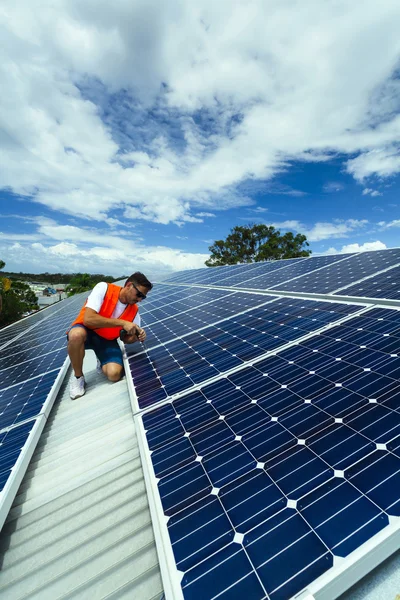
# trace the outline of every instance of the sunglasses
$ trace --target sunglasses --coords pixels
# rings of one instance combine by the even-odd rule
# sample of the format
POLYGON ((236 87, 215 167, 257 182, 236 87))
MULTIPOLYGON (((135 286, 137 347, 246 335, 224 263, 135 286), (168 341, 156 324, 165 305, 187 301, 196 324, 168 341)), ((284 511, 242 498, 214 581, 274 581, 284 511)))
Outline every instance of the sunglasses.
POLYGON ((141 292, 133 282, 132 281, 132 286, 135 288, 137 296, 140 299, 146 299, 147 296, 141 292))

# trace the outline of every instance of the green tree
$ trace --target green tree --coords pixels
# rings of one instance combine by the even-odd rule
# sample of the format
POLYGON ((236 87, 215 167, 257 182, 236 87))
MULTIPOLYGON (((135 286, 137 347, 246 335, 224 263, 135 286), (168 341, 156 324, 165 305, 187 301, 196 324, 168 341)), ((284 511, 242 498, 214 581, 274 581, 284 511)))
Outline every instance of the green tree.
MULTIPOLYGON (((10 324, 20 319, 24 313, 39 309, 36 296, 29 286, 23 282, 19 281, 12 281, 5 277, 0 279, 0 327, 10 324)), ((0 262, 5 267, 3 260, 0 262)))
POLYGON ((283 235, 275 227, 262 224, 250 224, 243 226, 235 226, 225 240, 217 240, 209 248, 211 255, 205 263, 208 267, 245 263, 303 257, 310 256, 311 250, 306 249, 309 245, 305 235, 288 232, 283 235))
POLYGON ((91 290, 95 284, 93 282, 92 276, 87 273, 76 273, 73 277, 67 287, 68 297, 85 291, 91 290))

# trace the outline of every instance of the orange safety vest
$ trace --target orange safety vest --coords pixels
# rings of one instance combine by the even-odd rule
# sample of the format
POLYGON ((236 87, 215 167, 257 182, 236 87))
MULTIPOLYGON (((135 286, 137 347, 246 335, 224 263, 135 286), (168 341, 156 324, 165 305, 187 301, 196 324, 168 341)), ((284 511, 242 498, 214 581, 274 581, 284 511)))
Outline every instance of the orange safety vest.
MULTIPOLYGON (((121 287, 114 284, 109 283, 107 289, 103 302, 98 313, 100 315, 107 318, 111 318, 118 301, 121 287)), ((111 340, 116 339, 119 337, 120 332, 123 328, 119 326, 114 327, 90 328, 103 338, 111 340)), ((138 306, 135 304, 131 305, 127 305, 124 311, 118 318, 132 322, 134 319, 138 311, 138 306)), ((83 325, 87 299, 78 316, 72 324, 71 327, 78 324, 83 325)))

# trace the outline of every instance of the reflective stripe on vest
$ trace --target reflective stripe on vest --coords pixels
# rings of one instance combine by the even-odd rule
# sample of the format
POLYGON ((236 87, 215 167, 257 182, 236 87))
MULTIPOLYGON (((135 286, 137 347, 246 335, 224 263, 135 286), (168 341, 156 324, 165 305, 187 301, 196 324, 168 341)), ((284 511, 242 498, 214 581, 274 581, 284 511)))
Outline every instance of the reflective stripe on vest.
MULTIPOLYGON (((118 301, 120 292, 122 288, 114 284, 109 283, 107 289, 103 302, 98 313, 100 315, 107 318, 111 318, 118 301)), ((112 340, 118 338, 122 327, 118 326, 116 327, 92 328, 87 328, 93 330, 100 336, 106 339, 112 340)), ((131 322, 133 321, 138 311, 138 306, 134 304, 132 305, 127 305, 122 314, 117 318, 131 322)), ((75 320, 71 326, 84 324, 84 317, 87 300, 75 320)))

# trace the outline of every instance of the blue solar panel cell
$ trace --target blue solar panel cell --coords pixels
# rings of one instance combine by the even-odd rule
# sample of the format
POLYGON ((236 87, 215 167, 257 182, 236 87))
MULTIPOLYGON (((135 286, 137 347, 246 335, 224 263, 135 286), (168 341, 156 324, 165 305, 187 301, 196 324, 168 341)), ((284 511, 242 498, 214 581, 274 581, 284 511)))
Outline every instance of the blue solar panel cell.
POLYGON ((298 503, 298 510, 332 552, 337 556, 344 557, 357 548, 389 524, 388 516, 383 513, 379 508, 352 485, 348 482, 339 477, 328 482, 316 489, 298 503))
POLYGON ((376 443, 387 443, 395 437, 400 434, 400 414, 393 411, 381 405, 370 402, 368 407, 364 407, 356 411, 349 416, 344 418, 344 422, 368 438, 376 443))
POLYGON ((32 417, 40 414, 50 391, 59 373, 58 369, 16 385, 0 390, 0 420, 1 428, 5 428, 32 417))
POLYGON ((64 362, 67 355, 65 346, 64 347, 48 355, 36 357, 20 365, 4 369, 0 373, 0 390, 12 385, 15 385, 28 379, 55 369, 60 369, 64 362))
POLYGON ((189 466, 178 469, 172 473, 162 478, 158 485, 159 492, 165 515, 171 516, 179 512, 197 501, 210 495, 212 489, 212 485, 202 466, 199 462, 191 462, 189 466))
POLYGON ((247 472, 256 466, 256 461, 252 455, 248 451, 244 444, 239 441, 234 441, 223 446, 222 450, 218 449, 214 451, 203 459, 202 463, 209 478, 215 488, 219 488, 224 485, 228 484, 238 477, 247 472))
POLYGON ((194 567, 183 576, 182 585, 185 600, 204 600, 204 598, 221 598, 221 600, 234 600, 247 597, 256 600, 262 600, 265 596, 265 592, 244 549, 238 544, 232 543, 210 556, 200 565, 194 567))
POLYGON ((37 421, 31 421, 18 427, 0 433, 0 492, 3 490, 12 471, 21 453, 21 450, 24 446, 36 422, 37 421))
POLYGON ((293 500, 297 500, 333 477, 333 470, 322 460, 316 456, 314 452, 302 445, 297 445, 289 449, 268 462, 266 469, 271 478, 285 495, 287 497, 293 500))
POLYGON ((231 523, 216 496, 208 496, 175 515, 168 521, 168 529, 177 566, 181 571, 186 571, 210 555, 229 544, 233 540, 234 534, 231 523))
POLYGON ((342 424, 336 422, 315 434, 308 442, 309 448, 319 456, 329 465, 334 469, 343 471, 372 452, 376 449, 376 445, 367 438, 360 434, 356 433, 353 429, 342 424))
POLYGON ((218 496, 236 532, 243 534, 251 530, 256 526, 285 508, 287 504, 287 499, 279 488, 272 480, 270 476, 262 469, 257 468, 250 471, 230 484, 223 487, 218 496))
POLYGON ((400 516, 400 499, 399 495, 400 483, 400 458, 386 451, 381 450, 377 450, 349 470, 346 476, 350 482, 373 502, 388 514, 394 516, 400 516))
POLYGON ((254 431, 243 436, 243 443, 255 457, 258 462, 263 463, 268 461, 297 444, 297 439, 286 429, 280 423, 274 422, 270 422, 254 431))
POLYGON ((303 588, 333 565, 333 557, 326 546, 300 515, 293 510, 287 508, 269 519, 245 535, 244 546, 270 598, 274 600, 286 600, 303 588))

